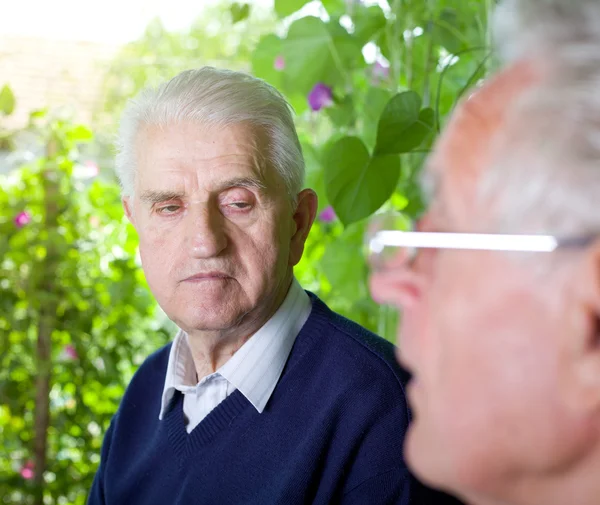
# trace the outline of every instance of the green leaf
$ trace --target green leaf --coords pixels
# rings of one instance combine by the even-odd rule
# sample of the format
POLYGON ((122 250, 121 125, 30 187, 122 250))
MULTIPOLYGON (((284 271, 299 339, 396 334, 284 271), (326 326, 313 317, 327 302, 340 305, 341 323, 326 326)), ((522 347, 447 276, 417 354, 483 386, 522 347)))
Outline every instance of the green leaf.
POLYGON ((333 47, 330 49, 333 55, 334 50, 341 63, 346 71, 355 69, 364 64, 364 59, 362 53, 363 44, 355 37, 349 34, 347 30, 339 23, 339 20, 332 20, 326 25, 333 41, 333 47))
POLYGON ((286 66, 285 70, 284 87, 288 92, 297 92, 306 95, 317 82, 323 82, 332 87, 345 83, 348 72, 355 67, 362 57, 360 45, 337 23, 326 24, 318 18, 310 16, 295 21, 290 27, 287 37, 283 42, 283 54, 286 66))
POLYGON ((252 54, 251 63, 252 73, 256 76, 268 82, 277 88, 281 88, 283 72, 275 69, 275 61, 277 57, 282 55, 282 42, 280 38, 273 34, 269 34, 261 38, 252 54))
POLYGON ((345 13, 346 9, 346 5, 344 0, 321 0, 322 5, 324 6, 330 16, 337 14, 341 14, 345 13))
POLYGON ((355 222, 368 216, 377 210, 392 194, 398 181, 400 173, 400 161, 398 156, 379 156, 372 158, 363 142, 358 137, 344 137, 331 146, 328 150, 325 157, 325 183, 327 196, 337 215, 345 225, 355 222))
POLYGON ((381 116, 392 95, 391 92, 386 89, 374 87, 370 87, 367 92, 365 98, 361 116, 363 122, 362 133, 362 137, 369 148, 374 149, 377 136, 377 127, 381 116))
POLYGON ((16 102, 14 94, 12 90, 8 85, 4 85, 0 91, 0 113, 1 113, 7 116, 11 114, 14 110, 16 102))
POLYGON ((88 128, 82 125, 77 125, 68 131, 66 135, 67 139, 72 142, 85 142, 89 141, 93 139, 93 135, 92 131, 88 128))
POLYGON ((383 29, 386 25, 386 18, 381 8, 375 5, 374 6, 359 8, 353 16, 353 21, 355 26, 354 35, 360 42, 362 46, 369 41, 383 29))
POLYGON ((409 152, 420 145, 434 127, 434 115, 433 110, 429 109, 420 110, 421 100, 418 94, 412 91, 408 91, 396 95, 388 102, 379 120, 375 153, 379 155, 384 154, 397 154, 409 152))
POLYGON ((250 5, 246 3, 242 4, 238 3, 233 3, 230 8, 230 12, 233 25, 248 18, 250 13, 250 5))
POLYGON ((275 11, 279 17, 286 17, 292 14, 297 11, 305 5, 310 0, 275 0, 275 11))
POLYGON ((39 119, 46 117, 48 111, 47 107, 42 109, 35 110, 29 113, 30 120, 34 120, 39 119))
POLYGON ((451 8, 444 8, 440 14, 439 18, 434 23, 431 36, 433 37, 434 42, 442 46, 452 54, 456 54, 465 48, 467 44, 464 35, 467 28, 465 24, 461 22, 455 10, 451 8))

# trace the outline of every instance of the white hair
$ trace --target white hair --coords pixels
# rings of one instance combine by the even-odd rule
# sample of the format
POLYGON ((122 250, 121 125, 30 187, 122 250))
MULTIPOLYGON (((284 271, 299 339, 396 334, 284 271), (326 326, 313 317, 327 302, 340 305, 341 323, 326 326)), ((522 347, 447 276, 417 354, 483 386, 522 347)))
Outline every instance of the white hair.
POLYGON ((482 178, 482 196, 493 203, 493 226, 497 231, 510 232, 549 233, 565 236, 600 233, 600 213, 597 208, 600 197, 600 0, 505 0, 497 9, 495 21, 496 37, 500 52, 508 63, 526 59, 541 65, 543 72, 540 82, 524 93, 523 97, 508 106, 507 119, 493 148, 491 165, 482 178))
POLYGON ((244 73, 210 67, 184 71, 159 87, 145 89, 127 104, 121 120, 117 141, 116 171, 124 196, 133 196, 137 168, 135 147, 138 135, 143 126, 167 127, 171 125, 190 121, 213 127, 224 127, 241 123, 250 124, 265 133, 267 146, 262 154, 267 164, 277 170, 283 179, 290 197, 294 200, 304 184, 304 159, 294 124, 291 107, 280 93, 266 82, 244 73))

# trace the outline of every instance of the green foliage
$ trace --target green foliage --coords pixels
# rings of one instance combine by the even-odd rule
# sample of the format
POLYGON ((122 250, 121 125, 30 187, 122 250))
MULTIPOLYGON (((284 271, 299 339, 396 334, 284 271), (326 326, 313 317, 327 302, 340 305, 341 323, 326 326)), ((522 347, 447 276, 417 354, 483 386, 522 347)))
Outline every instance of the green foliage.
POLYGON ((73 176, 78 159, 78 144, 91 139, 90 129, 60 121, 51 121, 39 130, 41 138, 48 146, 48 154, 0 180, 0 445, 6 457, 0 458, 0 493, 4 503, 27 504, 43 495, 46 503, 84 504, 98 462, 102 436, 132 374, 143 358, 167 340, 168 336, 153 323, 155 306, 135 257, 137 242, 134 230, 124 221, 118 186, 97 180, 87 185, 73 176), (47 432, 47 464, 43 486, 19 474, 30 461, 35 470, 41 463, 34 450, 35 426, 40 414, 36 391, 43 370, 49 370, 50 423, 47 432), (46 337, 51 344, 48 356, 40 356, 39 343, 46 337))
POLYGON ((418 183, 422 163, 447 115, 467 88, 483 76, 486 70, 488 1, 480 0, 453 2, 446 0, 390 0, 387 5, 365 5, 357 0, 321 0, 329 20, 295 14, 306 2, 299 0, 278 0, 275 4, 276 14, 294 19, 287 30, 264 34, 255 48, 251 60, 253 73, 282 90, 298 113, 297 123, 307 164, 307 185, 316 189, 320 199, 319 212, 332 205, 338 219, 332 223, 318 220, 309 237, 305 255, 295 272, 301 281, 320 295, 336 310, 390 339, 395 339, 394 316, 388 310, 378 308, 370 302, 366 288, 368 271, 361 253, 365 219, 380 209, 394 208, 408 219, 416 218, 425 207, 418 183), (307 95, 318 82, 332 88, 333 102, 315 113, 307 109, 307 95))

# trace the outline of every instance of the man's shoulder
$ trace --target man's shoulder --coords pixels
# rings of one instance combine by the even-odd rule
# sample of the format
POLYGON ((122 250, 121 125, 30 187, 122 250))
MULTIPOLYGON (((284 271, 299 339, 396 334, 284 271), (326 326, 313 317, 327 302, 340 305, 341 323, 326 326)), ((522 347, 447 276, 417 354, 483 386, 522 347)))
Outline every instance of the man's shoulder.
POLYGON ((338 367, 345 377, 355 376, 363 380, 374 379, 398 388, 404 394, 404 386, 409 378, 409 374, 397 362, 395 356, 395 346, 391 343, 360 325, 333 311, 321 300, 315 294, 309 293, 313 304, 313 309, 307 323, 312 324, 319 328, 322 336, 318 344, 319 351, 332 354, 338 367))

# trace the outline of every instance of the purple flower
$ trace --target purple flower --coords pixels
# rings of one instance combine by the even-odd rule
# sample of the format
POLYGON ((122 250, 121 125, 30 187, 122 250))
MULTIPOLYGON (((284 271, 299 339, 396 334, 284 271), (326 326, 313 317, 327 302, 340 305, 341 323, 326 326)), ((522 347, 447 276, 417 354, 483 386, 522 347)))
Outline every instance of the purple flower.
POLYGON ((332 89, 324 83, 318 82, 312 89, 308 95, 308 102, 310 106, 313 111, 318 111, 325 107, 331 106, 333 103, 333 98, 332 89))
POLYGON ((32 461, 27 461, 23 466, 21 470, 20 469, 20 474, 24 479, 29 480, 33 479, 35 474, 34 473, 34 465, 32 461))
POLYGON ((278 71, 283 71, 285 67, 285 61, 282 55, 279 55, 275 58, 274 63, 274 69, 278 71))
POLYGON ((337 217, 334 210, 331 206, 329 206, 323 210, 320 214, 319 216, 319 220, 326 223, 330 223, 334 221, 337 217))
POLYGON ((69 359, 70 360, 77 360, 78 358, 78 354, 76 350, 73 345, 69 344, 64 347, 63 351, 65 358, 69 359))
POLYGON ((28 224, 31 220, 31 217, 29 213, 25 211, 21 212, 15 216, 14 221, 15 225, 19 228, 21 228, 28 224))
POLYGON ((389 65, 384 64, 377 60, 371 68, 371 74, 374 82, 377 83, 381 80, 385 80, 389 77, 390 69, 389 65))

